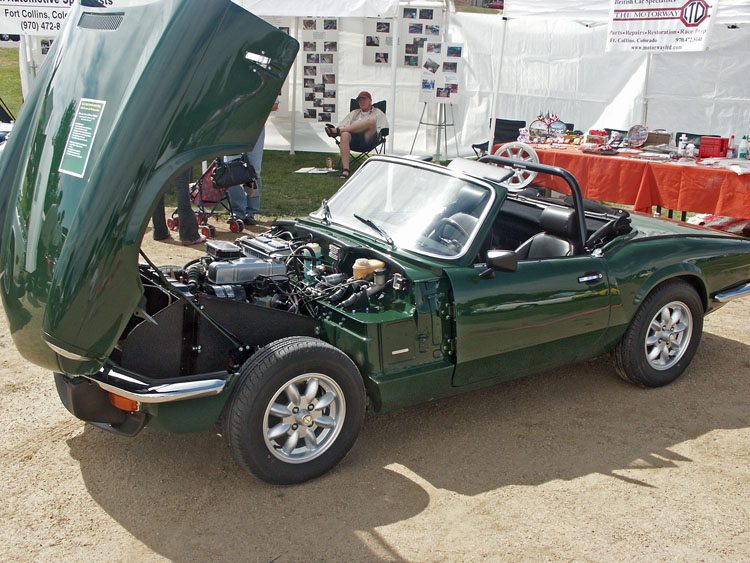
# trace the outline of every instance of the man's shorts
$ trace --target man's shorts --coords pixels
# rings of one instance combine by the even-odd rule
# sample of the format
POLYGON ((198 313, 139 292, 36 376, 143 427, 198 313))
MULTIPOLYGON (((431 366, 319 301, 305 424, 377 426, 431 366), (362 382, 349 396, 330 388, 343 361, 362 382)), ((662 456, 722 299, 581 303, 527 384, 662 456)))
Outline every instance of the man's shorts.
POLYGON ((365 132, 360 132, 351 134, 350 149, 359 152, 365 152, 377 147, 378 134, 375 134, 368 137, 365 132))

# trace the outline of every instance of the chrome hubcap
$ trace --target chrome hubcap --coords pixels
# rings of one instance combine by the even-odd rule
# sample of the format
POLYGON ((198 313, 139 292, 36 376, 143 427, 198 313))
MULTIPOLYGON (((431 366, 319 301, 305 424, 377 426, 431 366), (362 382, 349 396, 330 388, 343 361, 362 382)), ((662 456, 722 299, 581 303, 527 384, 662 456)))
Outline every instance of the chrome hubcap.
MULTIPOLYGON (((511 142, 499 147, 494 156, 506 157, 510 159, 534 163, 539 163, 538 155, 531 146, 525 144, 520 142, 511 142)), ((536 177, 537 173, 528 170, 520 169, 514 169, 514 175, 503 183, 504 186, 514 189, 520 189, 531 183, 532 180, 536 177)))
POLYGON ((681 359, 690 343, 693 325, 691 312, 684 303, 674 301, 664 306, 651 320, 645 342, 645 350, 648 363, 653 368, 660 371, 669 369, 681 359))
POLYGON ((270 452, 277 458, 287 463, 304 463, 316 458, 325 452, 334 442, 341 430, 345 415, 345 403, 342 390, 334 380, 324 374, 310 373, 301 375, 291 380, 278 390, 267 406, 263 423, 264 440, 270 452))

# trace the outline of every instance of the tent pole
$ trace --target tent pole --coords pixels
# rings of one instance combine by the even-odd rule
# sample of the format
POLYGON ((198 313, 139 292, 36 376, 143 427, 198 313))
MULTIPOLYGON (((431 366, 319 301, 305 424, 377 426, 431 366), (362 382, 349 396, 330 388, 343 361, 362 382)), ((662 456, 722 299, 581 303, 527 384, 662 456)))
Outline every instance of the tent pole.
MULTIPOLYGON (((295 155, 295 148, 297 108, 296 100, 297 96, 297 58, 296 56, 290 74, 292 78, 291 82, 292 88, 292 97, 291 110, 289 113, 291 121, 291 129, 290 150, 289 155, 295 155)), ((294 16, 294 36, 295 38, 299 37, 299 16, 294 16)))
POLYGON ((501 85, 502 70, 504 55, 505 43, 507 28, 507 18, 503 17, 500 51, 498 58, 499 62, 496 75, 496 80, 493 95, 490 120, 490 134, 488 146, 488 154, 492 154, 492 148, 494 143, 496 124, 496 118, 499 114, 499 93, 501 85))
POLYGON ((649 89, 650 75, 652 59, 652 54, 650 51, 647 55, 645 76, 644 83, 643 105, 642 110, 642 124, 647 127, 647 121, 649 98, 649 89))
POLYGON ((398 15, 393 20, 393 41, 391 47, 391 87, 390 98, 391 96, 390 108, 387 108, 390 115, 389 123, 390 127, 388 138, 388 152, 394 154, 395 135, 396 93, 397 70, 398 66, 397 44, 399 36, 399 19, 398 15))

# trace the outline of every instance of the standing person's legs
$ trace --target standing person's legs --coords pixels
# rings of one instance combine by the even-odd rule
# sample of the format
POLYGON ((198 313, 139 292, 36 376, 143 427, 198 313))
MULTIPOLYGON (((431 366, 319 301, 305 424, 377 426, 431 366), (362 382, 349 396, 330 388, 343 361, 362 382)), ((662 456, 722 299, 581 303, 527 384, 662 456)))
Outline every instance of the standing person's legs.
POLYGON ((165 215, 165 206, 164 197, 162 197, 158 203, 156 208, 152 217, 152 223, 153 227, 152 234, 154 240, 163 240, 171 238, 166 222, 165 215))
POLYGON ((246 153, 247 160, 254 168, 257 175, 257 187, 258 189, 257 196, 246 196, 245 216, 248 220, 252 220, 255 214, 259 211, 261 191, 261 172, 265 133, 265 128, 262 129, 254 147, 250 152, 246 153))
POLYGON ((241 185, 236 185, 228 188, 227 193, 230 206, 231 214, 241 219, 244 219, 246 215, 245 211, 247 206, 247 197, 243 188, 241 185))
POLYGON ((177 198, 177 207, 179 222, 179 238, 184 243, 194 243, 201 242, 206 239, 199 235, 197 220, 190 201, 189 184, 191 177, 191 169, 187 168, 175 177, 175 187, 177 198))
MULTIPOLYGON (((246 215, 247 199, 245 192, 241 185, 235 185, 228 188, 226 192, 229 200, 231 214, 241 219, 244 219, 246 215)), ((241 158, 241 155, 224 156, 224 162, 230 162, 241 158)))

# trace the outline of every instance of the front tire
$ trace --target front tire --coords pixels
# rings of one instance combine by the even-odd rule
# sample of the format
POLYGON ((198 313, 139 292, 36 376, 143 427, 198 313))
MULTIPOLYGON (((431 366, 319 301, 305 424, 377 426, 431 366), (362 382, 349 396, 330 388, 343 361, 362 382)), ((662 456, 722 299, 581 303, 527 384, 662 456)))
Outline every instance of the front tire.
POLYGON ((618 374, 625 380, 644 387, 658 387, 670 383, 680 376, 690 363, 698 347, 702 334, 704 309, 702 302, 695 289, 689 283, 675 279, 658 287, 649 294, 637 311, 622 339, 615 349, 615 363, 618 374))
POLYGON ((343 352, 322 341, 307 337, 290 337, 273 342, 250 357, 240 370, 240 378, 224 419, 224 437, 234 458, 247 470, 257 477, 272 484, 289 484, 300 483, 319 476, 334 467, 352 447, 363 425, 365 409, 365 388, 357 367, 343 352))

